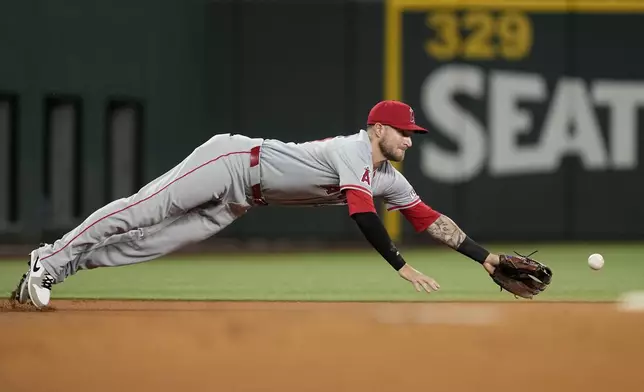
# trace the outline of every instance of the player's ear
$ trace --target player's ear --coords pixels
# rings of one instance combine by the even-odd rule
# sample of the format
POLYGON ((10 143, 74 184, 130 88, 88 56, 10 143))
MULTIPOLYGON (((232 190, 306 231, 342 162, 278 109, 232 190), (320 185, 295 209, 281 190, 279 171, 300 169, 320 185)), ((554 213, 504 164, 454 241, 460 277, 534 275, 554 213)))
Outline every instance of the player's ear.
POLYGON ((375 133, 378 138, 381 138, 384 132, 384 125, 380 123, 376 123, 375 126, 375 133))

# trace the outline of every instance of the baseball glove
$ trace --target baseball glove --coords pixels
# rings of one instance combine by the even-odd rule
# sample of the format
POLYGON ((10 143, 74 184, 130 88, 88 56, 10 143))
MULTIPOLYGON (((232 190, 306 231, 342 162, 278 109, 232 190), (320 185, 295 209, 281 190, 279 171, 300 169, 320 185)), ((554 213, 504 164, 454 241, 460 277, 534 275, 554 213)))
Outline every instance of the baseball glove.
POLYGON ((493 273, 490 275, 494 282, 500 286, 502 291, 504 289, 518 297, 526 298, 530 299, 534 296, 545 290, 550 283, 552 278, 552 272, 550 268, 534 259, 530 258, 534 253, 524 256, 517 253, 517 256, 503 254, 499 256, 500 262, 493 273))

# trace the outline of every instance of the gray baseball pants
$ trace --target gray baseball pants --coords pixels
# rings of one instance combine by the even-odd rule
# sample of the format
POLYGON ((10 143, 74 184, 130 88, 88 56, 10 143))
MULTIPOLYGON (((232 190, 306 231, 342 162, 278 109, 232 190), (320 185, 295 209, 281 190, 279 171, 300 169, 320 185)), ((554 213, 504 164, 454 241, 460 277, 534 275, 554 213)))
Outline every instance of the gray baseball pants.
POLYGON ((251 187, 259 182, 258 146, 262 144, 262 139, 253 139, 240 135, 221 134, 215 136, 197 148, 180 163, 166 173, 147 184, 132 196, 116 200, 95 211, 78 226, 53 243, 42 246, 36 250, 44 267, 59 283, 79 270, 129 265, 154 259, 172 252, 186 245, 204 240, 220 231, 244 214, 253 205, 251 187))

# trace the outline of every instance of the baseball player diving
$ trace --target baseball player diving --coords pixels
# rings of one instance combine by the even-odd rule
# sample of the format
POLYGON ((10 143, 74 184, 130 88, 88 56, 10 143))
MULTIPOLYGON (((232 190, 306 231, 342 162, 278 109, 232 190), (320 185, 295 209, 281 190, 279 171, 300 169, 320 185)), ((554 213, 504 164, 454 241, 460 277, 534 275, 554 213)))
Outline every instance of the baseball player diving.
POLYGON ((211 237, 256 206, 286 205, 301 206, 325 206, 344 205, 366 239, 400 276, 411 283, 417 291, 431 292, 441 288, 437 282, 409 265, 390 238, 376 211, 374 197, 382 198, 388 210, 399 210, 418 232, 427 232, 431 237, 479 263, 498 285, 517 296, 531 298, 545 289, 551 281, 552 270, 528 256, 493 254, 468 237, 452 220, 424 203, 407 180, 389 161, 401 162, 412 143, 412 135, 428 132, 416 124, 412 108, 401 101, 380 101, 369 111, 366 129, 351 135, 301 143, 285 142, 273 139, 253 138, 235 134, 218 134, 199 146, 180 163, 129 197, 115 200, 92 213, 78 226, 51 244, 44 244, 30 253, 29 271, 24 274, 12 296, 13 300, 40 308, 49 305, 52 287, 80 270, 129 265, 158 258, 185 246, 211 237))

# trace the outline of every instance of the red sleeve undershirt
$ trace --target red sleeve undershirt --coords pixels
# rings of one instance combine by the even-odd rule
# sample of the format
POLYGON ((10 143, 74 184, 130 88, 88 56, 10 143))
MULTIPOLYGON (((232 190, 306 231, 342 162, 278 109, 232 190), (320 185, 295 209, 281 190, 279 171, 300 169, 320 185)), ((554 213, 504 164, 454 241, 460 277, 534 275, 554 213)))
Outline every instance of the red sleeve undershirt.
POLYGON ((347 189, 345 192, 350 215, 358 213, 371 212, 376 213, 376 211, 373 200, 372 196, 371 196, 365 192, 352 189, 347 189))
POLYGON ((399 210, 403 215, 413 226, 416 232, 420 232, 424 231, 442 215, 425 204, 421 200, 421 202, 409 208, 399 210))
MULTIPOLYGON (((413 226, 417 232, 425 231, 429 226, 439 218, 441 214, 425 204, 422 201, 412 207, 399 210, 403 215, 413 226)), ((372 197, 364 192, 351 189, 347 189, 346 192, 347 201, 350 215, 358 213, 371 212, 376 213, 372 197)))

